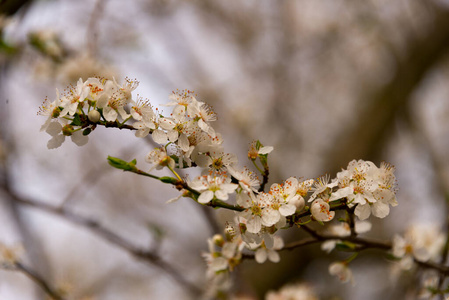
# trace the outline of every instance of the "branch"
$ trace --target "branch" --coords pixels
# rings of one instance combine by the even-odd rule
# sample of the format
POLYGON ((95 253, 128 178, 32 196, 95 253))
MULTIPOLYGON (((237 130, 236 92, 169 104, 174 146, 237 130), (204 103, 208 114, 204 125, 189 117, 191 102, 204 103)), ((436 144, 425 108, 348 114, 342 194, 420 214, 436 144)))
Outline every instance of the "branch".
POLYGON ((54 300, 64 300, 65 298, 56 291, 50 287, 50 285, 40 276, 35 272, 26 266, 19 262, 15 262, 11 265, 2 265, 2 269, 9 270, 18 271, 22 273, 32 280, 33 281, 54 300))
POLYGON ((158 267, 164 271, 178 283, 185 288, 193 295, 197 296, 201 294, 201 289, 191 283, 176 270, 159 256, 155 253, 142 249, 136 247, 113 232, 103 227, 96 221, 78 215, 73 213, 68 210, 55 207, 45 203, 34 201, 22 198, 15 194, 11 193, 11 197, 18 203, 39 209, 61 217, 71 222, 82 226, 90 230, 105 240, 106 240, 118 247, 128 252, 132 255, 146 263, 158 267))
POLYGON ((367 105, 357 115, 356 121, 352 127, 342 131, 340 135, 335 138, 335 143, 327 156, 327 160, 323 163, 332 174, 340 170, 342 163, 346 163, 354 158, 366 158, 374 160, 382 140, 391 130, 397 113, 407 108, 410 96, 416 88, 434 66, 446 55, 449 48, 449 10, 440 5, 429 2, 435 13, 434 22, 429 22, 426 31, 428 35, 423 37, 410 40, 403 52, 404 56, 396 61, 396 71, 391 81, 380 89, 373 91, 369 94, 360 96, 367 105))

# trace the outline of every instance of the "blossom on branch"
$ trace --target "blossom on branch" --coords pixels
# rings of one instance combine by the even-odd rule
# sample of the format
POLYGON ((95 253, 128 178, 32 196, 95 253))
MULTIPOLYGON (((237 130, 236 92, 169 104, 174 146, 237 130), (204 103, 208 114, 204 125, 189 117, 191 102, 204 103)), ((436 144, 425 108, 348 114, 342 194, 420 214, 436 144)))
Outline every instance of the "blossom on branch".
POLYGON ((229 194, 233 193, 237 189, 238 185, 230 182, 232 181, 228 176, 224 175, 208 175, 200 176, 188 184, 192 188, 200 192, 200 196, 198 198, 198 202, 204 204, 210 202, 214 197, 220 200, 226 201, 229 197, 229 194))

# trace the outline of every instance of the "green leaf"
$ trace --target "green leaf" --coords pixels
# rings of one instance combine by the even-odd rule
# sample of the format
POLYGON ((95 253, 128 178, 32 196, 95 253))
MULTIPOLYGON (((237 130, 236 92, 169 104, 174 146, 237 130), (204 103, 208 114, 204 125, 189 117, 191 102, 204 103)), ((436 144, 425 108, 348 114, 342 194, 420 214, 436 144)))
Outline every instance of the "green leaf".
POLYGON ((79 114, 75 114, 74 117, 74 118, 70 124, 70 125, 77 126, 81 126, 81 120, 79 114))
POLYGON ((178 183, 178 179, 172 177, 166 176, 162 176, 164 177, 160 177, 159 180, 165 183, 173 184, 177 184, 178 183))
POLYGON ((136 165, 137 162, 136 159, 132 160, 131 162, 127 162, 121 159, 110 156, 108 156, 108 163, 113 167, 118 168, 116 169, 121 169, 125 171, 135 171, 136 169, 135 165, 136 165))
POLYGON ((336 249, 340 251, 351 251, 355 250, 356 246, 355 244, 347 241, 343 241, 336 244, 336 249))

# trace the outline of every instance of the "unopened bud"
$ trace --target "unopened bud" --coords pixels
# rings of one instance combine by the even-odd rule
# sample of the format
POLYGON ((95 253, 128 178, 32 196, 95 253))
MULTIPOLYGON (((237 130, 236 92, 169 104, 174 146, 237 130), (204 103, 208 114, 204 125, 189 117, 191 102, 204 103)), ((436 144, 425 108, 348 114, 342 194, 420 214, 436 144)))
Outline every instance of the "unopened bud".
POLYGON ((217 234, 215 235, 214 235, 212 239, 215 245, 220 246, 218 247, 222 247, 224 243, 224 239, 222 235, 217 234))
POLYGON ((96 110, 91 110, 88 114, 88 118, 91 122, 96 123, 100 120, 101 117, 100 113, 96 110))
POLYGON ((63 126, 62 130, 62 134, 66 136, 70 136, 74 133, 73 132, 74 129, 72 125, 68 124, 68 125, 63 126))

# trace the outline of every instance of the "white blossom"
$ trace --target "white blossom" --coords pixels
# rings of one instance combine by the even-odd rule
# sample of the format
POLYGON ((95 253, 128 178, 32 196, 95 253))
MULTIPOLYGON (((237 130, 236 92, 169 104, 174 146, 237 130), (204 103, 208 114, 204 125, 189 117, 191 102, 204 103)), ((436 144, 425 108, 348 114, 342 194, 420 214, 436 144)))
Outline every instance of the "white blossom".
POLYGON ((354 285, 354 279, 352 273, 352 272, 345 262, 333 262, 329 267, 329 272, 330 274, 335 276, 343 283, 350 282, 354 285))
POLYGON ((260 263, 264 263, 267 259, 271 261, 272 262, 276 263, 280 261, 280 257, 277 251, 277 250, 281 250, 284 246, 284 243, 281 237, 277 236, 274 236, 274 242, 272 246, 273 247, 267 247, 263 242, 260 247, 256 250, 255 257, 256 262, 260 263))
POLYGON ((209 202, 215 197, 220 200, 226 201, 229 197, 229 194, 234 192, 239 185, 231 183, 231 179, 225 176, 213 175, 207 175, 203 176, 200 176, 188 184, 190 187, 202 193, 200 195, 198 198, 198 202, 204 204, 209 202))

